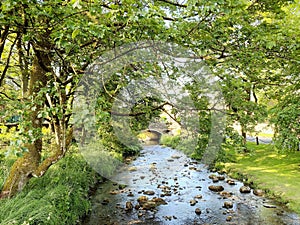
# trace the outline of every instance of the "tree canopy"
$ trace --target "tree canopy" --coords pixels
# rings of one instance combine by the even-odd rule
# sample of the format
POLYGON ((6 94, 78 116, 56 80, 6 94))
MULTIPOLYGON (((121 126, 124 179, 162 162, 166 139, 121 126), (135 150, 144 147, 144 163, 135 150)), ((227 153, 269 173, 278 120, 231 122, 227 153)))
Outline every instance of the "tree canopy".
MULTIPOLYGON (((288 150, 299 150, 300 133, 299 116, 299 1, 275 0, 221 0, 205 1, 199 0, 175 1, 165 0, 143 1, 121 0, 112 1, 100 0, 3 0, 0 4, 0 122, 5 125, 14 118, 18 125, 15 139, 11 144, 19 156, 12 167, 10 174, 2 188, 1 197, 13 196, 16 192, 21 190, 30 178, 43 176, 49 167, 64 157, 72 141, 73 133, 72 117, 73 103, 78 84, 90 66, 106 52, 127 44, 142 41, 160 41, 184 47, 192 53, 195 58, 204 62, 218 79, 226 104, 226 113, 228 122, 225 137, 234 137, 233 125, 237 122, 241 125, 244 142, 247 133, 252 131, 259 122, 269 121, 274 123, 277 143, 288 150), (46 139, 43 129, 46 123, 50 128, 50 141, 46 139)), ((113 134, 111 121, 113 101, 123 87, 133 80, 154 75, 158 77, 168 76, 174 80, 179 79, 169 71, 176 71, 176 64, 167 68, 160 64, 138 61, 125 66, 109 78, 105 88, 99 94, 97 110, 97 122, 99 137, 110 151, 120 151, 122 144, 113 134)), ((157 98, 144 98, 133 107, 131 124, 134 130, 138 131, 145 128, 151 119, 158 116, 163 110, 162 104, 168 104, 157 98)), ((199 126, 203 134, 198 139, 208 142, 209 124, 211 113, 207 103, 203 99, 197 98, 201 85, 191 82, 187 87, 197 108, 202 110, 199 116, 199 126)), ((133 147, 118 153, 130 152, 135 153, 138 148, 133 147)), ((205 145, 199 141, 200 150, 205 145)), ((173 106, 174 113, 178 110, 173 106)))

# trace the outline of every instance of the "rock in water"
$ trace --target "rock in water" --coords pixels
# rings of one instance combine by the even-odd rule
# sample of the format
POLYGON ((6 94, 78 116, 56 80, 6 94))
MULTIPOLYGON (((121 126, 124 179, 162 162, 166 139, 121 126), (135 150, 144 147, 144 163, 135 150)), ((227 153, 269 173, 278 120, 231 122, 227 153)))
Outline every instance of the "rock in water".
POLYGON ((143 210, 144 209, 147 210, 154 209, 156 207, 156 203, 152 201, 148 201, 146 202, 142 205, 143 210))
POLYGON ((251 192, 251 188, 248 186, 243 186, 240 188, 240 192, 243 193, 250 193, 251 192))
POLYGON ((156 198, 156 197, 151 200, 152 201, 154 202, 158 205, 167 205, 168 204, 165 200, 161 198, 156 198))
POLYGON ((235 185, 236 184, 234 180, 228 179, 230 180, 225 181, 230 185, 235 185))
POLYGON ((264 191, 260 189, 255 189, 254 191, 253 189, 253 194, 257 195, 258 196, 263 196, 264 195, 264 191))
POLYGON ((194 198, 198 199, 202 199, 202 195, 198 194, 200 195, 196 195, 194 198))
POLYGON ((148 197, 146 196, 142 196, 138 197, 137 201, 141 204, 147 202, 148 201, 148 197))
POLYGON ((195 200, 190 200, 190 205, 192 206, 196 205, 197 201, 195 200))
POLYGON ((232 197, 232 194, 231 193, 226 191, 222 191, 221 193, 220 191, 220 195, 224 198, 228 198, 232 197))
POLYGON ((126 202, 126 205, 125 210, 127 211, 131 211, 133 208, 133 204, 130 202, 126 202))
POLYGON ((262 205, 266 208, 277 208, 275 205, 265 204, 262 205))
POLYGON ((224 202, 224 206, 222 207, 229 209, 229 208, 233 208, 233 203, 231 202, 224 202))
POLYGON ((201 209, 200 208, 196 208, 195 211, 196 214, 199 215, 201 214, 201 209))
POLYGON ((225 180, 225 176, 220 176, 222 175, 218 176, 217 175, 218 180, 222 181, 225 180))
POLYGON ((211 185, 207 188, 209 188, 209 190, 216 192, 220 192, 224 190, 224 187, 222 186, 211 185))
POLYGON ((149 195, 154 195, 156 193, 154 191, 148 190, 149 191, 145 191, 144 194, 149 195))
POLYGON ((228 222, 232 220, 232 216, 228 216, 226 219, 227 222, 228 220, 228 222))

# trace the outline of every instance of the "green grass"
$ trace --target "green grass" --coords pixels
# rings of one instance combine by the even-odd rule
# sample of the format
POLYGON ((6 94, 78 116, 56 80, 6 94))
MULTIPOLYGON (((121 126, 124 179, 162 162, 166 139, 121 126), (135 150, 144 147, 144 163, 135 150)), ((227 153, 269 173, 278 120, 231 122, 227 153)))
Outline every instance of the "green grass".
MULTIPOLYGON (((68 153, 64 158, 50 168, 44 176, 40 178, 32 178, 24 190, 11 199, 5 199, 0 201, 0 225, 8 225, 12 224, 23 225, 43 224, 47 225, 68 224, 73 225, 79 222, 80 218, 86 214, 90 209, 90 203, 88 199, 88 194, 91 186, 94 185, 96 174, 88 165, 80 154, 73 151, 72 153, 68 153)), ((8 160, 2 161, 0 163, 1 171, 0 187, 4 181, 3 177, 9 172, 8 166, 12 164, 8 160)))
POLYGON ((241 174, 254 182, 257 187, 267 190, 272 194, 280 198, 282 202, 287 202, 288 207, 300 214, 300 194, 299 190, 300 184, 300 152, 296 152, 284 154, 276 152, 271 144, 264 144, 256 145, 253 143, 247 143, 248 153, 236 153, 235 158, 236 156, 235 162, 225 163, 225 169, 232 175, 241 174))

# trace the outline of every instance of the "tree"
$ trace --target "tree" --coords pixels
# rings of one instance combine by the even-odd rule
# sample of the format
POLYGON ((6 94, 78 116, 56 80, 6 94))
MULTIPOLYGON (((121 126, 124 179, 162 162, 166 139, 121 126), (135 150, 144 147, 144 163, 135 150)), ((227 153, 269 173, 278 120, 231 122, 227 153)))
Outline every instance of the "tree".
MULTIPOLYGON (((280 57, 271 39, 264 41, 264 35, 277 29, 267 19, 281 17, 281 7, 290 1, 279 0, 237 1, 198 1, 192 0, 180 3, 167 0, 147 1, 134 1, 130 0, 114 1, 95 0, 91 1, 81 0, 46 0, 42 1, 30 0, 5 0, 0 3, 0 56, 1 60, 0 89, 1 101, 21 116, 19 135, 22 140, 20 146, 22 157, 17 159, 2 189, 1 198, 12 196, 25 185, 30 178, 42 176, 52 164, 64 157, 72 138, 72 127, 71 120, 74 92, 80 79, 91 63, 106 51, 125 44, 146 39, 168 41, 188 48, 197 54, 197 58, 206 61, 223 81, 224 90, 231 90, 231 85, 238 80, 237 90, 242 90, 242 93, 236 92, 240 98, 232 99, 228 93, 228 103, 239 121, 245 120, 245 128, 258 118, 250 113, 249 106, 262 113, 261 107, 249 101, 249 93, 257 89, 264 78, 259 76, 265 65, 274 59, 280 57), (50 151, 50 155, 44 154, 42 127, 46 121, 50 125, 53 136, 53 150, 50 151), (244 104, 235 113, 233 104, 244 104)), ((136 107, 148 112, 153 109, 141 105, 136 107)), ((110 91, 115 91, 118 77, 116 77, 110 91)), ((100 106, 101 110, 106 111, 106 107, 100 106)), ((130 74, 129 79, 133 79, 134 75, 130 74)), ((198 86, 193 85, 195 92, 198 86)), ((109 99, 104 97, 105 102, 109 99)))
POLYGON ((103 52, 116 46, 139 39, 148 38, 150 33, 158 37, 164 28, 160 18, 154 18, 150 15, 143 13, 145 6, 143 1, 134 3, 130 1, 115 2, 95 1, 40 1, 24 0, 16 1, 6 0, 1 2, 1 33, 0 53, 1 57, 6 59, 1 75, 1 87, 7 86, 13 69, 17 67, 16 75, 13 81, 23 88, 22 92, 19 88, 11 88, 15 93, 23 92, 23 97, 9 96, 9 92, 3 92, 2 96, 4 101, 15 105, 15 112, 22 112, 19 132, 23 142, 21 147, 23 154, 14 164, 1 192, 1 198, 12 196, 24 186, 31 177, 43 176, 49 167, 64 157, 72 138, 72 126, 70 122, 74 92, 77 83, 87 67, 103 52), (50 124, 54 137, 53 149, 48 156, 42 158, 43 148, 43 140, 42 127, 45 120, 50 124), (18 58, 18 67, 12 64, 14 58, 18 58))

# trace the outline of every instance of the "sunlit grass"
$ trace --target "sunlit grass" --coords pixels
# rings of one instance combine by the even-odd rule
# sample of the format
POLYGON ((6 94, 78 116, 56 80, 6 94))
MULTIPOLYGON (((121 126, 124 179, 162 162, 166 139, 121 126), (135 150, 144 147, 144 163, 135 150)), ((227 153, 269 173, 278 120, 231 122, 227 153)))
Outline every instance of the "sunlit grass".
POLYGON ((248 143, 249 153, 245 153, 237 154, 236 161, 235 163, 226 163, 225 165, 227 170, 231 171, 231 173, 239 172, 245 175, 255 183, 260 188, 268 190, 276 196, 280 196, 283 201, 288 202, 288 206, 300 214, 300 194, 299 190, 300 184, 300 152, 281 154, 276 151, 271 144, 264 144, 256 145, 253 143, 248 143))

